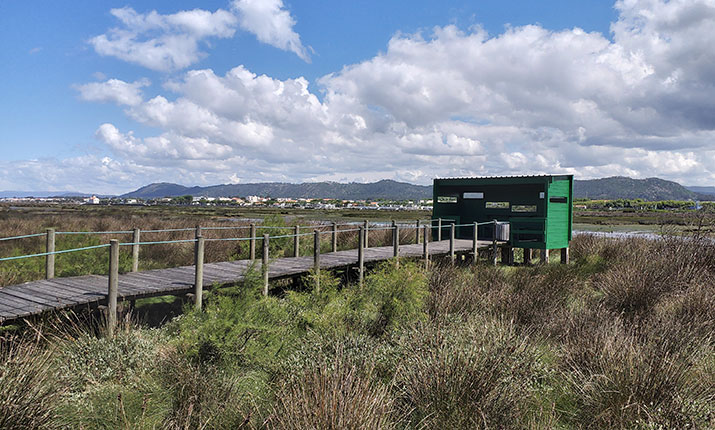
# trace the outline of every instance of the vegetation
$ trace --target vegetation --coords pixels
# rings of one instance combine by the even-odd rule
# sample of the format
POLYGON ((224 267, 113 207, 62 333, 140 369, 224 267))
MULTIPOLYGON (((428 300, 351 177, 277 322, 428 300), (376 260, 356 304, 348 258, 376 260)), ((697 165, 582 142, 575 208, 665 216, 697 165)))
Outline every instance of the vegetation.
MULTIPOLYGON (((45 207, 25 207, 18 211, 0 208, 0 223, 3 237, 40 233, 51 227, 59 232, 130 231, 134 228, 142 228, 141 241, 167 241, 193 238, 195 226, 222 228, 211 230, 205 229, 202 234, 208 238, 249 237, 249 219, 260 219, 259 225, 271 227, 267 230, 257 230, 258 236, 268 232, 271 236, 293 234, 293 225, 300 225, 302 234, 315 229, 326 232, 332 228, 330 223, 294 214, 289 218, 275 211, 258 211, 246 214, 229 210, 163 208, 131 208, 45 207), (146 230, 185 229, 187 231, 153 232, 146 230)), ((193 243, 175 243, 141 246, 139 259, 140 270, 193 265, 193 243)), ((90 274, 106 274, 108 270, 107 248, 101 248, 56 255, 56 275, 60 277, 90 274)), ((0 262, 0 287, 44 278, 45 260, 41 257, 0 262)), ((249 258, 249 241, 206 241, 205 262, 230 261, 249 258)), ((56 250, 64 250, 108 243, 110 239, 117 239, 121 242, 131 242, 131 233, 119 234, 56 235, 56 250)), ((0 241, 0 257, 18 256, 45 252, 45 238, 41 236, 9 241, 0 241)), ((272 259, 293 254, 293 239, 285 237, 270 241, 270 254, 272 259)), ((338 249, 356 248, 357 232, 350 231, 338 235, 338 249)), ((372 246, 389 243, 391 233, 383 231, 370 231, 370 242, 372 246)), ((120 248, 120 273, 131 270, 130 246, 120 248)), ((305 236, 300 239, 301 255, 312 253, 313 239, 305 236)), ((326 253, 331 247, 331 236, 324 233, 321 237, 321 250, 326 253)), ((414 231, 402 231, 403 242, 414 238, 414 231)), ((334 219, 337 222, 355 222, 363 218, 334 219)), ((354 227, 343 225, 341 229, 354 230, 354 227)), ((261 255, 262 247, 257 245, 257 255, 261 255)))
POLYGON ((306 278, 305 289, 263 298, 255 275, 244 284, 207 293, 203 313, 190 308, 160 328, 148 328, 127 320, 116 336, 108 337, 86 322, 37 325, 0 333, 0 426, 4 428, 329 429, 455 428, 546 429, 634 429, 713 428, 715 421, 715 246, 709 237, 611 240, 581 235, 572 242, 572 265, 508 267, 434 265, 427 271, 420 262, 386 262, 368 273, 363 287, 342 284, 328 273, 320 273, 320 292, 313 289, 314 274, 306 278))

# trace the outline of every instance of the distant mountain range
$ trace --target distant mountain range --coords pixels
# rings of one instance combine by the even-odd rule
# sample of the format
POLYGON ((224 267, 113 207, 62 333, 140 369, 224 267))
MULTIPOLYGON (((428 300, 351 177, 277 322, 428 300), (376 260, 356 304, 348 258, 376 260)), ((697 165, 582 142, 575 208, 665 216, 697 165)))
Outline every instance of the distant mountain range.
POLYGON ((0 198, 14 198, 33 197, 37 198, 60 197, 64 198, 73 197, 89 197, 94 194, 89 194, 65 191, 0 191, 0 198))
POLYGON ((574 198, 605 199, 633 199, 640 198, 648 201, 667 200, 715 200, 715 195, 698 192, 687 188, 675 182, 657 178, 635 179, 624 177, 611 177, 602 179, 586 180, 576 180, 574 186, 574 198))
POLYGON ((706 194, 715 196, 715 187, 693 186, 688 186, 687 189, 701 194, 706 194))
MULTIPOLYGON (((202 187, 197 186, 189 187, 172 183, 153 183, 118 197, 124 198, 140 198, 147 199, 188 195, 212 197, 257 195, 278 198, 327 198, 361 200, 366 199, 417 199, 432 198, 432 187, 389 180, 382 180, 374 183, 348 183, 324 182, 293 184, 289 183, 276 183, 227 184, 202 187)), ((640 198, 646 200, 715 200, 715 187, 698 186, 686 187, 674 182, 657 178, 635 179, 624 177, 611 177, 602 179, 584 180, 576 180, 574 186, 574 197, 579 198, 602 199, 631 199, 640 198)), ((0 197, 83 197, 91 194, 54 191, 34 192, 8 191, 0 191, 0 197)))
POLYGON ((187 187, 171 183, 159 183, 151 184, 129 193, 125 194, 119 197, 148 198, 171 197, 186 195, 212 197, 229 196, 269 196, 273 198, 326 198, 359 200, 364 199, 405 199, 432 198, 432 187, 417 185, 389 180, 382 180, 374 183, 348 183, 324 182, 293 184, 289 183, 270 183, 228 184, 203 187, 187 187))
MULTIPOLYGON (((277 198, 327 198, 360 200, 365 199, 416 199, 432 197, 432 187, 417 185, 389 180, 382 180, 374 183, 348 183, 326 182, 293 184, 289 183, 273 183, 229 184, 204 187, 188 187, 171 183, 157 183, 148 185, 137 190, 120 196, 145 199, 186 195, 211 197, 256 195, 277 198)), ((624 177, 612 177, 592 180, 576 180, 574 186, 574 198, 607 199, 631 199, 640 198, 646 200, 715 200, 715 187, 693 187, 689 189, 677 183, 657 178, 635 179, 624 177)))

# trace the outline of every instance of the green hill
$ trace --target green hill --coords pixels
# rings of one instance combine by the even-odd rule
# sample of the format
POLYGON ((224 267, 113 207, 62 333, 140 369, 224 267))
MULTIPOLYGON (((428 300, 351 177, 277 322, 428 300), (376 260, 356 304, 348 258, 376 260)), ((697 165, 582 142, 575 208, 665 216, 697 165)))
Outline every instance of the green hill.
POLYGON ((228 184, 203 187, 187 187, 175 184, 165 183, 151 184, 121 196, 145 199, 186 195, 214 197, 227 196, 246 196, 250 195, 265 196, 276 198, 324 198, 347 199, 415 199, 432 197, 432 187, 417 185, 389 180, 382 180, 374 183, 348 183, 324 182, 293 184, 289 183, 263 183, 241 184, 228 184))
MULTIPOLYGON (((171 183, 157 183, 148 185, 121 196, 146 199, 187 195, 212 197, 253 195, 277 198, 327 198, 360 200, 365 199, 387 199, 394 200, 432 198, 432 187, 412 184, 390 180, 382 180, 374 183, 348 183, 324 182, 293 184, 289 183, 269 183, 227 184, 203 187, 188 187, 171 183)), ((642 199, 650 201, 665 200, 715 200, 715 195, 690 190, 677 183, 657 178, 633 179, 626 177, 611 177, 591 180, 574 180, 574 198, 605 199, 642 199)))
POLYGON ((576 180, 574 186, 574 198, 603 199, 643 199, 648 201, 669 200, 710 200, 714 197, 690 191, 678 183, 657 178, 635 179, 624 177, 611 177, 591 180, 576 180))

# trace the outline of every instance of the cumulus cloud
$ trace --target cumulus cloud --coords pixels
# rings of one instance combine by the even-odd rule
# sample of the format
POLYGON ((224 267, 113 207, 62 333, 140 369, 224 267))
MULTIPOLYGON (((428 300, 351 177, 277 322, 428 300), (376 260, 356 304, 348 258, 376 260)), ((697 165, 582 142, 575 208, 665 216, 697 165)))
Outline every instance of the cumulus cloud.
POLYGON ((162 15, 154 11, 147 13, 139 13, 129 7, 111 9, 111 13, 123 26, 110 29, 107 33, 93 37, 88 41, 100 55, 111 56, 155 70, 166 71, 182 69, 196 62, 205 55, 199 48, 199 42, 211 37, 220 38, 232 37, 235 32, 236 17, 230 12, 220 9, 214 12, 198 9, 166 15, 162 15))
POLYGON ((141 88, 149 86, 151 84, 149 80, 143 79, 130 83, 117 79, 110 79, 103 82, 95 82, 73 86, 79 93, 80 99, 92 102, 112 102, 121 105, 127 105, 132 106, 140 104, 143 100, 141 88))
POLYGON ((292 52, 305 61, 310 62, 308 51, 301 41, 299 36, 293 29, 296 21, 284 7, 282 0, 234 0, 231 7, 238 13, 241 28, 254 34, 260 41, 284 50, 292 52))
POLYGON ((309 82, 301 77, 283 80, 254 73, 240 65, 221 75, 209 69, 188 71, 165 84, 166 93, 146 100, 129 97, 126 114, 145 129, 159 129, 158 135, 138 137, 109 123, 99 126, 96 137, 112 152, 112 158, 136 174, 126 184, 140 185, 154 178, 201 184, 239 181, 374 180, 387 177, 428 184, 434 176, 557 173, 572 173, 582 178, 622 175, 637 177, 658 176, 688 184, 715 184, 715 50, 715 0, 625 0, 615 3, 620 17, 612 25, 613 39, 577 28, 554 31, 535 25, 510 28, 493 37, 478 29, 463 31, 453 26, 437 27, 430 33, 397 35, 390 40, 385 52, 317 80, 320 97, 309 89, 309 82))
POLYGON ((183 69, 197 62, 206 55, 201 48, 200 43, 211 38, 229 38, 233 36, 238 25, 242 29, 255 35, 259 41, 289 52, 293 52, 306 62, 310 62, 308 51, 293 28, 296 21, 284 7, 281 0, 234 0, 230 11, 219 9, 214 12, 200 9, 187 10, 165 15, 156 12, 140 13, 129 7, 111 9, 110 13, 118 20, 121 25, 111 29, 105 33, 91 38, 89 42, 99 55, 110 56, 154 70, 166 72, 183 69))

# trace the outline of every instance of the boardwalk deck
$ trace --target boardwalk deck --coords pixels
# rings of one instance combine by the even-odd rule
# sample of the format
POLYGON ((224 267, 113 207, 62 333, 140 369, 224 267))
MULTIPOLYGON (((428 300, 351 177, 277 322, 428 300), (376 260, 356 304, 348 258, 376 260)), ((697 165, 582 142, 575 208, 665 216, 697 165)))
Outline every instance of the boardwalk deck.
MULTIPOLYGON (((0 288, 0 323, 6 322, 56 309, 74 308, 101 304, 106 301, 108 286, 107 277, 98 275, 87 275, 82 276, 35 281, 0 288)), ((129 273, 119 275, 118 290, 118 297, 120 301, 164 295, 174 295, 192 292, 194 283, 194 266, 184 266, 170 269, 160 269, 129 273)), ((205 264, 203 275, 204 285, 238 283, 242 282, 247 271, 253 265, 255 270, 261 271, 261 261, 238 260, 240 261, 211 263, 205 264)), ((278 279, 296 276, 307 273, 313 268, 313 256, 275 259, 269 262, 268 269, 269 279, 278 279)), ((336 269, 356 266, 358 257, 357 249, 320 254, 320 269, 336 269)), ((393 257, 393 246, 369 248, 364 250, 364 263, 370 263, 387 260, 393 257)), ((423 244, 400 245, 399 252, 401 257, 420 257, 423 253, 423 244)), ((430 257, 449 254, 449 240, 429 243, 429 251, 430 257)), ((462 253, 471 251, 473 244, 471 240, 457 240, 454 245, 455 252, 462 253)), ((479 241, 478 248, 490 247, 492 242, 479 241)))

